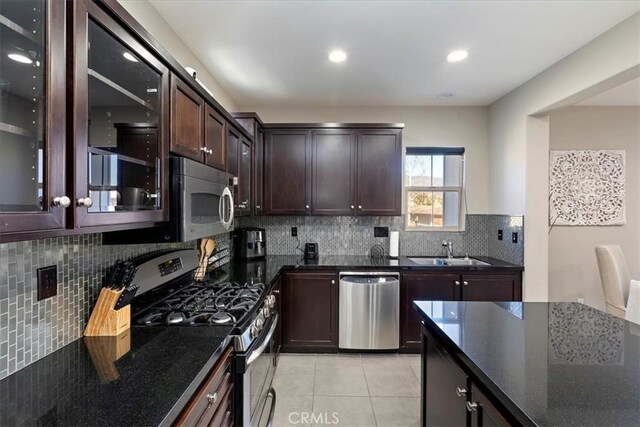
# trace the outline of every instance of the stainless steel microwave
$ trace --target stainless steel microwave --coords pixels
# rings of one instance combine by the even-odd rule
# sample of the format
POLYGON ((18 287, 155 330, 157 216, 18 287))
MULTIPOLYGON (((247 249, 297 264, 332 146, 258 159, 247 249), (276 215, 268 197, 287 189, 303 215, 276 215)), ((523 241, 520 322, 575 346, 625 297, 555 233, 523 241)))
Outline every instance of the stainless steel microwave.
POLYGON ((228 232, 233 231, 234 210, 233 189, 233 176, 227 173, 189 159, 181 157, 171 157, 170 162, 170 221, 158 227, 136 230, 135 234, 130 231, 105 233, 103 239, 106 244, 168 242, 184 242, 228 232))

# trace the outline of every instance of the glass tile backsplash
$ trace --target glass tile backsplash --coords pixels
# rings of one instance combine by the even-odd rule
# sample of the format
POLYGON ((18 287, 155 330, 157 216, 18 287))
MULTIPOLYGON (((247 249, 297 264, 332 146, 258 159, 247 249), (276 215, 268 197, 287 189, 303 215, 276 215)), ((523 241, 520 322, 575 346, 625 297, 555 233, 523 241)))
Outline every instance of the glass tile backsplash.
MULTIPOLYGON (((197 247, 195 242, 167 244, 115 245, 102 245, 102 234, 84 235, 0 244, 0 379, 5 377, 81 337, 102 284, 105 272, 118 259, 129 259, 161 249, 197 247), (37 269, 53 265, 57 266, 58 282, 57 295, 37 302, 37 269)), ((228 240, 228 234, 215 237, 224 241, 228 240)))

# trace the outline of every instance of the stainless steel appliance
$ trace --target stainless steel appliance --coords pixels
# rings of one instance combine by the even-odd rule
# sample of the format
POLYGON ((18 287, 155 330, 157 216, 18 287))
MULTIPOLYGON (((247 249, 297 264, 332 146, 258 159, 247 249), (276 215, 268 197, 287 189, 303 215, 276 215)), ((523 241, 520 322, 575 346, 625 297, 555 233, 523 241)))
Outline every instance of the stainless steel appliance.
MULTIPOLYGON (((275 333, 278 327, 278 314, 275 310, 276 295, 267 291, 263 283, 255 281, 238 283, 233 281, 236 277, 227 264, 208 271, 204 281, 199 282, 193 281, 193 273, 198 263, 198 255, 194 249, 167 252, 140 265, 132 282, 141 284, 132 304, 132 326, 158 326, 231 327, 234 349, 234 387, 235 425, 245 427, 254 427, 266 424, 271 426, 276 402, 276 395, 272 383, 277 364, 277 355, 274 343, 275 333)), ((227 257, 215 262, 222 264, 227 257)))
POLYGON ((159 227, 139 229, 134 234, 130 231, 122 231, 105 233, 103 240, 106 244, 147 243, 170 242, 185 242, 226 232, 233 230, 234 209, 233 192, 233 176, 227 173, 189 159, 180 157, 171 157, 170 162, 170 221, 159 227))
POLYGON ((261 228, 254 228, 248 227, 246 228, 238 229, 234 231, 234 247, 235 255, 239 257, 248 259, 261 258, 266 255, 266 243, 265 230, 261 228))
POLYGON ((391 350, 399 348, 399 282, 399 273, 391 272, 340 272, 339 278, 339 348, 343 349, 366 350, 391 350))

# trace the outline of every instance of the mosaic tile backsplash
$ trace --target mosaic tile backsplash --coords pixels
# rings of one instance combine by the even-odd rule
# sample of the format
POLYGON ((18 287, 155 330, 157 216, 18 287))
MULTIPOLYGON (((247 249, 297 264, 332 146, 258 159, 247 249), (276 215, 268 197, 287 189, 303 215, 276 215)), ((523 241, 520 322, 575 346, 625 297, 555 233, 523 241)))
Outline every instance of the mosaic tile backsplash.
MULTIPOLYGON (((168 244, 102 245, 102 234, 85 235, 0 244, 0 379, 5 377, 81 337, 92 308, 97 298, 106 271, 118 258, 126 260, 158 250, 174 248, 196 248, 196 242, 168 244), (37 302, 37 268, 57 265, 58 283, 57 296, 37 302)), ((220 241, 228 241, 228 234, 215 237, 220 241)))
POLYGON ((488 256, 516 264, 522 265, 524 258, 524 218, 520 216, 490 215, 467 215, 465 232, 415 231, 404 231, 404 216, 392 217, 349 217, 275 216, 240 218, 236 220, 235 227, 260 227, 266 229, 267 247, 267 254, 284 255, 300 253, 297 239, 291 236, 291 227, 295 226, 298 230, 299 247, 304 249, 304 243, 311 242, 318 243, 320 254, 343 255, 368 255, 372 246, 376 244, 382 245, 388 254, 389 248, 389 238, 374 237, 374 226, 386 226, 391 231, 400 231, 400 256, 439 256, 447 254, 441 244, 443 240, 452 241, 455 256, 488 256), (518 232, 518 242, 513 244, 511 238, 513 232, 518 232), (498 240, 498 230, 503 230, 503 240, 498 240))

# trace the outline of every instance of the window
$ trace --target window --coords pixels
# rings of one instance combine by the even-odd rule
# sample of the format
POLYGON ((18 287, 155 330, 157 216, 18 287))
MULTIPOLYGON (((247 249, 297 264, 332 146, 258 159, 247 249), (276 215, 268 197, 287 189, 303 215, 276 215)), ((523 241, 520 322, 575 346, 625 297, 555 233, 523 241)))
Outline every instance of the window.
POLYGON ((406 225, 406 230, 422 230, 426 229, 447 230, 462 230, 463 203, 464 195, 463 190, 464 148, 411 147, 407 147, 405 162, 405 183, 407 220, 406 225))

